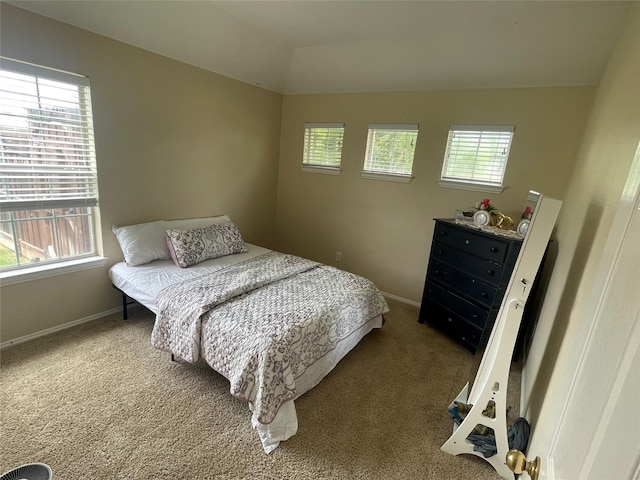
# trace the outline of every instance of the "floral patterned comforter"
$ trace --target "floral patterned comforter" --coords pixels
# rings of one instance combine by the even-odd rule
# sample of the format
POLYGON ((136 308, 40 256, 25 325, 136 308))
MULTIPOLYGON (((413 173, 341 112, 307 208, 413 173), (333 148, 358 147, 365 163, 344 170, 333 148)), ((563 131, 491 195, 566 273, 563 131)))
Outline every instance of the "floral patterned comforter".
POLYGON ((211 367, 229 380, 231 395, 251 403, 255 419, 264 424, 271 423, 283 403, 296 397, 295 379, 311 365, 373 318, 389 311, 386 302, 373 283, 359 276, 292 255, 271 252, 224 269, 217 273, 167 287, 158 294, 158 313, 152 336, 152 343, 155 347, 172 353, 189 362, 196 362, 201 354, 211 367))

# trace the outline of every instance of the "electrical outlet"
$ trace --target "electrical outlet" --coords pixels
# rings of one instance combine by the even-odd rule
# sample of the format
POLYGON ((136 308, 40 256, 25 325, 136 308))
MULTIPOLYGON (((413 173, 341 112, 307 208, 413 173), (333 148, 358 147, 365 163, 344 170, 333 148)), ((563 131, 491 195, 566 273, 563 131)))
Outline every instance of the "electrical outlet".
POLYGON ((336 261, 340 262, 342 258, 342 253, 340 252, 336 252, 336 253, 335 257, 336 261))

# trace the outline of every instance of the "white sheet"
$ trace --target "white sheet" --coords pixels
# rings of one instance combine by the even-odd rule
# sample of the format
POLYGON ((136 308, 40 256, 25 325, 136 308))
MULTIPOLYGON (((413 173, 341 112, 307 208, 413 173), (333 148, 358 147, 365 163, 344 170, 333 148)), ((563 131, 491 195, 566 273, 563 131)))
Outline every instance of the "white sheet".
MULTIPOLYGON (((222 268, 268 252, 266 248, 246 243, 249 253, 226 256, 204 262, 195 266, 183 269, 177 266, 170 260, 157 260, 145 265, 129 266, 123 261, 111 267, 109 274, 112 284, 144 306, 157 313, 156 297, 158 292, 171 284, 198 277, 205 274, 214 273, 222 268)), ((340 343, 330 352, 306 370, 300 377, 296 378, 296 388, 298 397, 316 386, 359 341, 374 328, 380 328, 383 323, 382 317, 378 316, 370 321, 340 343)), ((268 454, 278 447, 279 443, 297 434, 298 422, 294 399, 281 406, 273 422, 266 425, 252 419, 252 425, 258 432, 264 451, 268 454)))

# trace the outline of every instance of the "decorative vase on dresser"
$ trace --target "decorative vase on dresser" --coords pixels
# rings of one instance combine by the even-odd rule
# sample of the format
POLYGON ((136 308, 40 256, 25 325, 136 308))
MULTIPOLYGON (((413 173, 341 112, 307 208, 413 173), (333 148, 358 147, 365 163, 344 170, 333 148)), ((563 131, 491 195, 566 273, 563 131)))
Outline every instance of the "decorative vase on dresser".
POLYGON ((490 335, 519 253, 523 240, 516 232, 495 229, 478 228, 469 222, 457 222, 453 219, 435 219, 435 228, 419 317, 419 323, 427 323, 451 336, 474 353, 480 348, 484 348, 490 335))

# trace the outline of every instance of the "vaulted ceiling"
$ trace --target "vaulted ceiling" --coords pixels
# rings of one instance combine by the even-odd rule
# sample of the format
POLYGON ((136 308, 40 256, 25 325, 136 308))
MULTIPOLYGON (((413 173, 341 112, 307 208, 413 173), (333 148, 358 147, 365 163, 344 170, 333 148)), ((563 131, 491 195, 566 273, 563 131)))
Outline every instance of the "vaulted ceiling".
POLYGON ((277 92, 287 94, 361 92, 579 85, 597 84, 630 2, 602 1, 307 1, 210 1, 116 1, 94 0, 72 1, 19 1, 6 2, 24 9, 205 69, 277 92))

